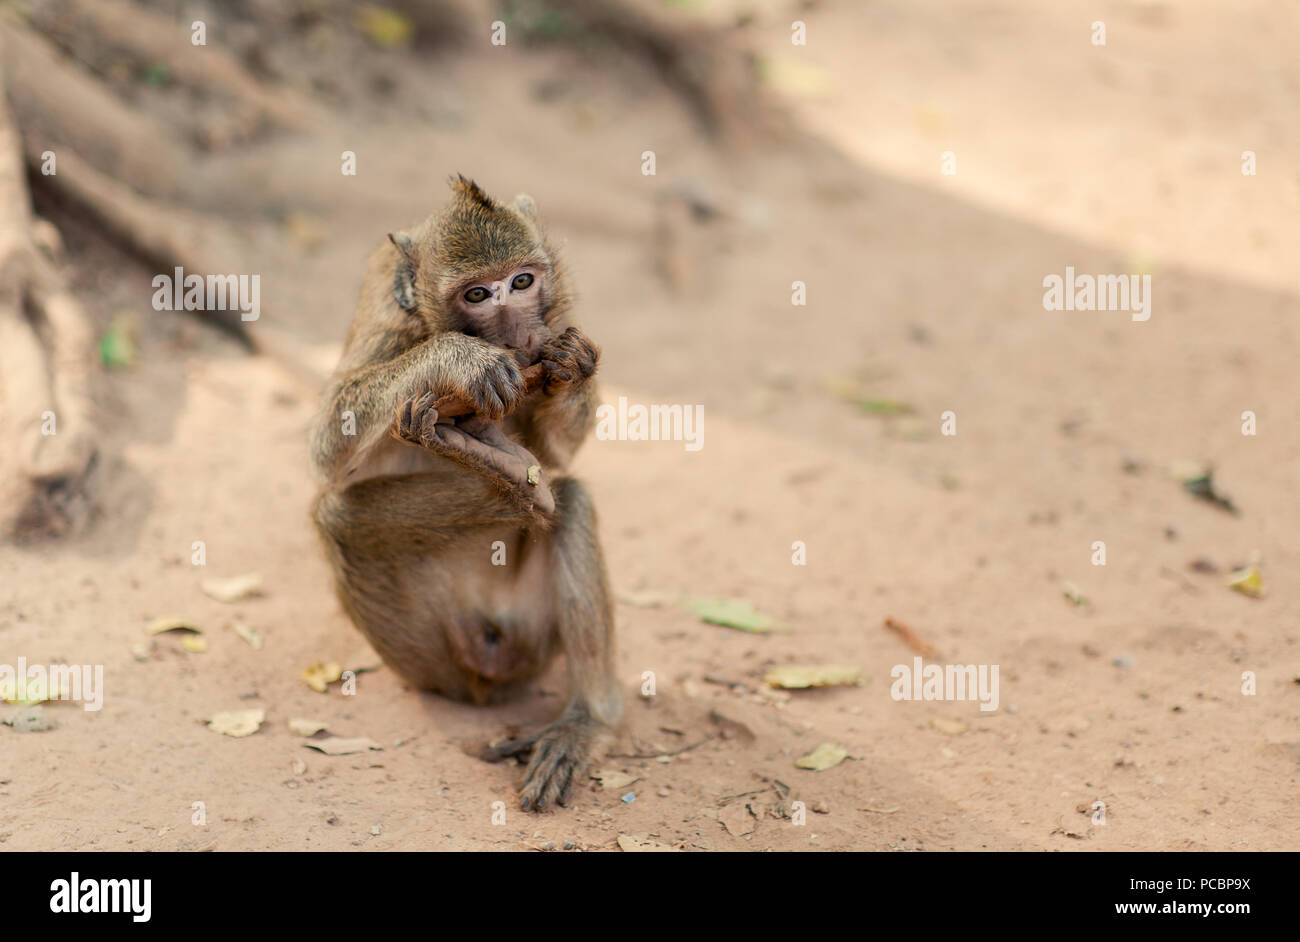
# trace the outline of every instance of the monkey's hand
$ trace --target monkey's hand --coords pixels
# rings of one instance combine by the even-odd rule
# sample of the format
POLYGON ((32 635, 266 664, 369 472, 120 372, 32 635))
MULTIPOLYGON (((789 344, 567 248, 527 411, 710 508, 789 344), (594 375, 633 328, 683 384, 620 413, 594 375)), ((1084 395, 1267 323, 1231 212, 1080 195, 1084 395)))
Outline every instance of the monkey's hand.
POLYGON ((609 727, 592 716, 586 707, 580 703, 570 705, 555 722, 536 733, 508 740, 488 748, 481 753, 481 757, 493 762, 532 751, 521 791, 521 809, 540 812, 554 804, 568 806, 575 785, 579 785, 591 761, 598 758, 611 733, 609 727))
POLYGON ((580 384, 595 374, 599 351, 587 336, 575 327, 568 327, 563 333, 545 342, 539 350, 539 361, 546 371, 544 390, 547 395, 554 395, 568 387, 580 384))
POLYGON ((435 384, 440 395, 454 395, 473 407, 474 413, 497 421, 513 410, 525 396, 524 379, 512 353, 486 343, 477 342, 457 352, 457 359, 446 372, 445 378, 435 384))
POLYGON ((498 424, 478 415, 462 418, 459 422, 441 421, 434 404, 437 398, 432 391, 403 403, 391 433, 400 440, 410 442, 492 478, 508 496, 526 509, 548 514, 555 510, 554 496, 542 474, 539 461, 532 453, 509 438, 498 424))

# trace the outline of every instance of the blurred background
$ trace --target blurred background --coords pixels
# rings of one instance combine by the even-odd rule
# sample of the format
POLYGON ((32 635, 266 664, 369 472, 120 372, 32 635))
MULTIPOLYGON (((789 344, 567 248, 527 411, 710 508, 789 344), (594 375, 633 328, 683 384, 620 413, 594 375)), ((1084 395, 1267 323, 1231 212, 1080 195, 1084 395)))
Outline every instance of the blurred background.
POLYGON ((298 677, 314 661, 347 661, 361 642, 334 602, 310 525, 306 430, 351 318, 366 256, 390 231, 418 222, 445 200, 447 176, 464 172, 498 198, 529 192, 574 274, 578 323, 600 346, 603 399, 705 406, 704 443, 588 441, 577 466, 596 494, 618 613, 629 721, 611 766, 642 778, 635 804, 593 788, 572 818, 545 818, 545 836, 611 850, 624 832, 690 849, 1295 848, 1300 742, 1296 371, 1300 285, 1300 11, 1274 2, 779 0, 391 0, 377 5, 316 0, 3 0, 0 15, 13 161, 0 208, 5 245, 30 243, 77 305, 41 312, 5 268, 2 431, 10 447, 0 518, 16 541, 0 548, 0 657, 105 664, 108 688, 102 713, 49 705, 62 723, 37 737, 0 730, 0 840, 24 847, 524 848, 537 835, 487 827, 487 802, 508 795, 516 774, 463 756, 456 744, 491 727, 538 721, 554 710, 561 674, 524 703, 479 711, 408 692, 384 669, 364 676, 356 699, 311 691, 298 677), (902 619, 947 662, 1001 665, 1001 709, 989 715, 966 703, 899 703, 889 697, 889 669, 916 654, 883 620, 902 619), (154 311, 151 279, 180 265, 188 272, 260 275, 261 317, 154 311), (1078 273, 1151 275, 1151 316, 1043 309, 1044 277, 1078 273), (387 744, 381 764, 302 753, 283 720, 308 713, 387 744), (762 682, 770 666, 811 660, 861 667, 863 686, 790 693, 762 682), (785 629, 765 637, 699 623, 682 598, 743 599, 785 629), (267 726, 244 741, 211 734, 197 721, 249 703, 267 709, 267 726), (206 627, 201 654, 146 635, 150 620, 177 613, 206 627), (226 604, 199 591, 203 578, 258 572, 263 595, 226 604), (819 773, 792 764, 824 740, 843 744, 851 759, 819 773), (207 794, 224 809, 207 832, 189 826, 189 802, 207 794), (780 820, 794 798, 827 808, 803 829, 780 820), (36 418, 48 401, 69 420, 51 440, 36 418), (1263 583, 1262 598, 1226 584, 1245 568, 1263 583), (229 625, 255 624, 267 642, 255 651, 229 625), (656 700, 635 702, 645 670, 658 676, 656 700), (51 784, 38 770, 55 759, 67 776, 51 784))

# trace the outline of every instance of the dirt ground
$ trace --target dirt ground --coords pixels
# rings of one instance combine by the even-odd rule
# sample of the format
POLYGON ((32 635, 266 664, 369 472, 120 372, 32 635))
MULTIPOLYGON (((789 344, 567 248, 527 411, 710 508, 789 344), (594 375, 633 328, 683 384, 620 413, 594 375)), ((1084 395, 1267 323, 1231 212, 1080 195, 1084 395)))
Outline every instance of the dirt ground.
POLYGON ((750 28, 798 132, 780 146, 719 149, 650 73, 553 49, 499 48, 384 60, 384 100, 335 106, 330 128, 213 158, 202 185, 255 188, 272 208, 306 214, 318 235, 306 246, 266 219, 247 222, 247 270, 262 273, 262 318, 307 344, 324 369, 337 357, 369 249, 443 200, 447 174, 464 171, 496 195, 531 192, 575 273, 579 323, 602 347, 603 400, 704 405, 703 444, 589 440, 576 466, 595 494, 617 609, 626 723, 603 768, 636 777, 630 786, 582 790, 571 808, 536 816, 514 810, 521 768, 480 763, 464 745, 552 717, 564 697, 562 668, 515 704, 477 709, 406 689, 387 668, 359 674, 355 696, 311 691, 299 674, 317 660, 361 665, 364 645, 335 602, 306 511, 314 491, 305 450, 317 389, 189 318, 149 308, 151 270, 50 206, 69 245, 75 286, 101 326, 122 310, 141 312, 136 366, 105 375, 99 400, 105 457, 101 518, 76 540, 0 548, 0 662, 103 664, 103 710, 49 704, 57 728, 37 734, 0 729, 0 845, 6 849, 439 850, 617 849, 620 834, 694 850, 1300 850, 1300 548, 1297 544, 1300 146, 1300 13, 1275 2, 938 3, 820 3, 807 12, 808 46, 792 47, 786 10, 767 11, 750 28), (882 622, 901 618, 938 649, 936 663, 999 665, 1000 706, 892 700, 890 670, 916 654, 882 622), (1042 279, 1065 270, 1152 274, 1152 314, 1044 311, 1042 279), (810 661, 861 667, 862 686, 771 692, 761 679, 770 666, 810 661), (744 598, 788 630, 761 636, 701 623, 679 599, 744 598), (1235 516, 1187 493, 1167 470, 1178 459, 1206 460, 1242 512, 1235 516), (286 727, 297 716, 383 745, 365 755, 323 756, 286 727), (142 661, 132 653, 152 619, 176 613, 205 628, 204 654, 163 636, 142 661), (261 572, 266 596, 225 605, 202 593, 201 580, 261 572), (664 222, 660 193, 690 187, 719 208, 713 219, 664 222), (262 729, 238 740, 204 728, 215 711, 264 708, 262 729), (1258 600, 1225 587, 1226 571, 1257 559, 1268 593, 1258 600), (844 745, 850 758, 823 772, 794 766, 823 741, 844 745), (871 415, 845 398, 907 403, 910 415, 871 415), (266 646, 255 651, 228 627, 237 618, 262 631, 266 646), (283 206, 290 181, 316 195, 313 205, 283 206), (356 177, 338 174, 343 149, 358 153, 356 177), (1257 152, 1258 175, 1242 176, 1243 150, 1257 152), (791 305, 791 282, 807 284, 807 306, 791 305), (809 808, 804 827, 785 817, 796 800, 809 808), (644 150, 657 152, 657 176, 641 175, 644 150), (1107 45, 1090 43, 1092 21, 1106 21, 1107 45), (1257 414, 1258 435, 1241 434, 1245 410, 1257 414), (954 152, 957 174, 940 174, 942 152, 954 152), (794 542, 806 543, 807 566, 792 565, 794 542), (939 433, 950 409, 958 434, 939 433))

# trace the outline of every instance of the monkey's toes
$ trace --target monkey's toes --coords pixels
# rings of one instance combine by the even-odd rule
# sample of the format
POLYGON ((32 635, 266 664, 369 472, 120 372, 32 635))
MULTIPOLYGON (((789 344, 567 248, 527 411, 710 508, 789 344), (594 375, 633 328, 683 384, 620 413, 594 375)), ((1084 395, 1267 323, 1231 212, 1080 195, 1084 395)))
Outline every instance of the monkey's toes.
POLYGON ((439 415, 433 404, 437 398, 433 392, 427 392, 422 395, 409 399, 399 407, 391 433, 399 439, 413 443, 427 445, 439 415))
POLYGON ((579 730, 563 727, 552 727, 543 733, 537 741, 521 789, 521 809, 542 812, 552 805, 567 806, 575 784, 585 769, 588 750, 579 730))
POLYGON ((526 755, 532 751, 537 741, 539 733, 534 733, 505 739, 498 742, 488 743, 479 750, 477 754, 480 759, 487 762, 500 762, 510 758, 526 755))

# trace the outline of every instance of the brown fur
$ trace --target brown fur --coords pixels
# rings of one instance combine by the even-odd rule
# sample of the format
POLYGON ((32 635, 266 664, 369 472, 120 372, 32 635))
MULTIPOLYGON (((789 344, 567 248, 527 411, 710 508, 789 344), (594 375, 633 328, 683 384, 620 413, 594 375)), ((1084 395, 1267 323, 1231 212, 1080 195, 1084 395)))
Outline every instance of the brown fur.
POLYGON ((540 732, 496 748, 496 757, 533 749, 522 792, 524 808, 563 803, 622 712, 613 666, 613 617, 592 502, 580 482, 565 473, 594 418, 596 349, 567 319, 572 303, 566 273, 540 231, 531 199, 499 204, 462 176, 453 181, 451 203, 410 232, 393 235, 371 255, 351 331, 313 432, 313 459, 323 486, 313 508, 343 607, 392 668, 420 688, 482 703, 514 694, 564 651, 571 683, 570 701, 559 718, 540 732), (537 276, 526 289, 503 291, 501 305, 465 301, 468 285, 506 283, 523 268, 537 276), (524 400, 519 367, 539 361, 547 373, 543 392, 524 400), (437 415, 436 399, 453 394, 475 405, 477 414, 451 420, 437 415), (493 545, 505 545, 506 566, 492 565, 493 545), (540 466, 541 482, 529 483, 528 468, 540 466), (354 417, 356 434, 347 434, 345 411, 354 417))

